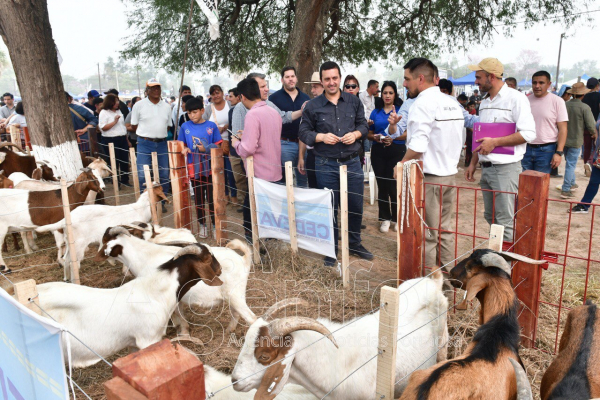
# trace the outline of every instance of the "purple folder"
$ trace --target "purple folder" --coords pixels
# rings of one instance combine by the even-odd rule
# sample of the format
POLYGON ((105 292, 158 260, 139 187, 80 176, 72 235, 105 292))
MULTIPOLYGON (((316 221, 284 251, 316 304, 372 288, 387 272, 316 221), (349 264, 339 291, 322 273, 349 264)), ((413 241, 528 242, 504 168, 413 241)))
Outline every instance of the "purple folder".
MULTIPOLYGON (((516 123, 484 123, 476 122, 473 127, 473 133, 472 150, 474 150, 481 144, 476 142, 478 140, 486 137, 495 138, 508 136, 516 132, 516 123)), ((514 146, 500 146, 495 148, 491 153, 510 155, 514 155, 514 146)))

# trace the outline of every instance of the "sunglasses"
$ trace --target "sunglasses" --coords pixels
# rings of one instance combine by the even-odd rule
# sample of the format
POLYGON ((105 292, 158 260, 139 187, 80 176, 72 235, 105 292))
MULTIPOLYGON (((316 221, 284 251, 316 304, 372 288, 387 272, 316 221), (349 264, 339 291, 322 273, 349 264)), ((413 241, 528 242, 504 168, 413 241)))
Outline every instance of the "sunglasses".
POLYGON ((359 86, 355 84, 346 84, 344 87, 347 89, 355 89, 359 86))

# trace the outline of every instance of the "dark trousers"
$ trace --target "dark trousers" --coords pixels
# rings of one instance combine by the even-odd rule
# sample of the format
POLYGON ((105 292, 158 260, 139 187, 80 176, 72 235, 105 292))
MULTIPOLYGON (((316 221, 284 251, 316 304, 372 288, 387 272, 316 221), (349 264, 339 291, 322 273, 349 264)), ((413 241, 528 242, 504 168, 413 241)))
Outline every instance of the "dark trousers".
POLYGON ((471 161, 472 157, 472 140, 473 130, 468 128, 467 127, 467 131, 465 145, 466 146, 465 153, 465 166, 468 167, 471 161))
POLYGON ((238 197, 237 196, 237 191, 234 174, 232 168, 230 161, 229 156, 224 156, 224 165, 225 175, 224 173, 225 181, 225 194, 234 198, 238 197))
POLYGON ((371 163, 377 181, 378 189, 378 197, 379 221, 388 221, 397 222, 397 185, 396 181, 393 177, 394 169, 404 156, 406 152, 406 146, 403 144, 393 144, 386 147, 379 143, 374 142, 371 149, 371 163))
POLYGON ((214 210, 212 176, 206 177, 201 175, 191 180, 191 181, 194 192, 194 198, 196 206, 196 210, 199 224, 207 224, 207 218, 205 204, 208 203, 209 207, 209 212, 213 225, 215 221, 214 210))
POLYGON ((588 131, 584 132, 584 142, 583 159, 584 163, 592 163, 593 161, 593 153, 594 141, 591 136, 591 135, 586 132, 588 131))
POLYGON ((306 174, 307 172, 308 186, 310 188, 318 188, 316 173, 315 168, 315 155, 313 149, 307 149, 306 155, 305 166, 306 174))
MULTIPOLYGON (((104 149, 105 147, 106 154, 109 154, 108 147, 110 143, 113 143, 114 147, 116 161, 117 167, 118 178, 118 182, 124 184, 129 184, 129 148, 126 136, 122 135, 124 136, 108 137, 102 136, 102 142, 104 149)), ((110 166, 110 157, 108 162, 110 166)))
POLYGON ((361 229, 363 209, 364 175, 361 165, 360 160, 358 156, 350 160, 342 162, 332 159, 316 155, 315 160, 317 180, 318 188, 322 189, 326 188, 332 190, 334 194, 333 204, 334 208, 334 239, 336 255, 338 250, 338 242, 339 234, 337 220, 337 215, 340 202, 340 178, 339 169, 341 165, 347 165, 348 179, 348 209, 349 245, 351 247, 361 244, 361 237, 360 233, 361 229))
MULTIPOLYGON (((595 166, 590 169, 592 170, 590 179, 587 187, 583 197, 580 203, 592 203, 594 198, 598 192, 600 184, 600 169, 596 168, 595 166)), ((589 209, 589 204, 581 204, 585 209, 589 209)))

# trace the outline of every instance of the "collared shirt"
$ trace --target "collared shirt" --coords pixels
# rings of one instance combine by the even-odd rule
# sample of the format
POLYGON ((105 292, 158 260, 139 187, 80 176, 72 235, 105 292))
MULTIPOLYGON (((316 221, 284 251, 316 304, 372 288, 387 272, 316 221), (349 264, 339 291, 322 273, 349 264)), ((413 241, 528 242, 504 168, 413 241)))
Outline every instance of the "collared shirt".
POLYGON ((156 139, 162 139, 167 137, 167 131, 168 127, 174 126, 171 117, 171 110, 170 105, 160 99, 157 104, 152 103, 149 98, 145 98, 135 103, 132 112, 131 125, 137 125, 136 134, 140 137, 144 137, 156 139))
POLYGON ((528 97, 535 122, 536 130, 536 138, 530 143, 537 144, 555 143, 558 139, 558 130, 557 123, 569 121, 565 101, 560 97, 548 93, 540 98, 533 95, 528 97))
POLYGON ((71 110, 70 112, 72 119, 74 130, 84 129, 88 124, 94 126, 98 126, 98 120, 86 107, 76 104, 68 104, 68 106, 71 110), (73 112, 74 111, 82 117, 83 117, 83 120, 73 112))
POLYGON ((588 105, 582 102, 582 100, 574 98, 567 102, 566 105, 568 115, 567 134, 567 139, 564 147, 578 148, 582 146, 584 130, 594 132, 596 127, 592 111, 588 105))
POLYGON ((7 107, 9 106, 5 105, 1 107, 0 108, 0 118, 5 119, 7 118, 15 112, 15 105, 13 105, 13 108, 9 108, 7 107))
MULTIPOLYGON (((535 139, 536 133, 535 122, 531 110, 529 101, 523 93, 511 88, 504 84, 493 99, 488 96, 482 100, 479 110, 480 121, 483 123, 516 123, 516 131, 520 133, 524 140, 529 143, 535 139)), ((526 151, 526 143, 514 146, 514 155, 499 154, 493 153, 486 155, 479 155, 479 160, 483 162, 490 162, 494 164, 506 164, 521 161, 526 151)))
POLYGON ((282 126, 282 119, 277 111, 270 107, 263 101, 259 101, 248 112, 245 117, 245 127, 241 141, 236 142, 234 146, 240 157, 244 158, 245 165, 247 156, 253 156, 254 164, 254 176, 258 178, 273 182, 281 180, 282 176, 282 170, 280 162, 281 158, 281 151, 280 134, 282 126))
MULTIPOLYGON (((245 123, 245 117, 249 110, 245 107, 241 101, 235 106, 232 118, 232 132, 236 133, 240 130, 244 131, 245 123)), ((279 115, 282 120, 282 124, 288 124, 292 122, 292 111, 285 112, 281 111, 276 105, 269 100, 264 103, 270 107, 274 109, 279 115)))
POLYGON ((359 93, 359 98, 363 104, 365 108, 365 115, 366 117, 370 116, 373 111, 375 108, 375 96, 371 95, 365 90, 365 91, 359 93))
POLYGON ((463 144, 463 138, 462 134, 464 123, 464 119, 460 104, 441 92, 436 85, 423 91, 418 95, 409 111, 407 133, 407 147, 415 152, 422 153, 423 167, 424 173, 440 176, 448 176, 455 175, 458 171, 457 167, 463 144))
POLYGON ((99 126, 102 131, 102 136, 107 137, 125 136, 127 133, 124 118, 120 110, 115 111, 109 110, 101 110, 99 117, 99 126), (117 115, 121 116, 120 117, 115 125, 111 128, 105 131, 101 129, 114 121, 117 115))
POLYGON ((309 146, 314 146, 314 152, 317 156, 332 158, 344 158, 358 152, 361 146, 360 139, 365 139, 368 131, 368 126, 365 118, 363 105, 357 96, 345 92, 341 92, 337 105, 332 103, 322 94, 311 100, 305 107, 302 116, 299 133, 300 140, 309 146), (334 145, 329 145, 322 142, 316 142, 316 136, 320 133, 332 133, 340 138, 352 131, 359 131, 363 136, 350 145, 339 142, 334 145))
MULTIPOLYGON (((295 99, 292 99, 288 92, 283 88, 273 93, 268 99, 277 106, 281 111, 289 112, 300 111, 304 102, 311 100, 309 96, 298 89, 297 90, 298 92, 295 99)), ((296 140, 298 139, 298 134, 300 123, 300 118, 290 123, 282 126, 281 138, 296 140)))

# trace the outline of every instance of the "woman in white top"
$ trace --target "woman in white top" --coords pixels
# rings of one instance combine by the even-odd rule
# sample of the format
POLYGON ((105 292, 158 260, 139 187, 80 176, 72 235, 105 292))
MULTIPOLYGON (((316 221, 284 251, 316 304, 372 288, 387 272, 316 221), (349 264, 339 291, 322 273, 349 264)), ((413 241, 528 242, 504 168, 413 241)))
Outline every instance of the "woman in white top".
POLYGON ((211 103, 205 108, 205 112, 203 116, 203 119, 215 122, 219 128, 221 136, 224 141, 228 141, 228 134, 227 129, 229 128, 228 123, 229 103, 225 100, 222 88, 218 85, 212 85, 209 90, 211 98, 211 103))
POLYGON ((14 113, 9 116, 6 121, 6 131, 8 135, 8 140, 10 140, 10 132, 9 127, 14 126, 20 129, 21 146, 25 147, 25 141, 24 132, 23 128, 27 126, 26 120, 24 115, 23 104, 22 102, 18 102, 14 110, 14 113))
POLYGON ((114 143, 116 161, 118 170, 118 177, 119 183, 129 186, 129 175, 128 154, 130 145, 127 136, 127 131, 122 113, 119 109, 119 99, 113 94, 108 94, 104 99, 102 109, 99 115, 99 123, 98 125, 102 132, 102 142, 105 154, 109 154, 108 147, 110 143, 114 143))

